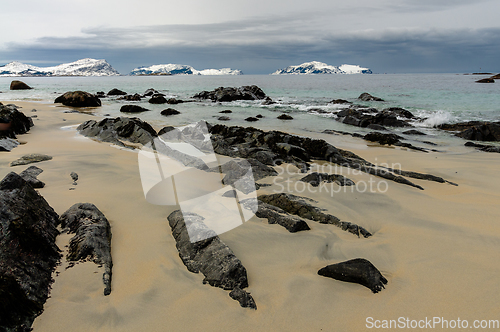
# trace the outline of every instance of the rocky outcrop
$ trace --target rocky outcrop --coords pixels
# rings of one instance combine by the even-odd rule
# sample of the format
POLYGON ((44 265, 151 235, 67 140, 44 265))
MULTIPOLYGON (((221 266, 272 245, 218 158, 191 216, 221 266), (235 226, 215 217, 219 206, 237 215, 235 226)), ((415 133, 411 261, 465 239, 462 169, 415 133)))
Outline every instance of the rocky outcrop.
POLYGON ((177 209, 169 215, 168 219, 180 258, 186 267, 190 272, 197 273, 201 272, 205 277, 202 283, 207 283, 214 287, 219 287, 225 290, 229 290, 233 291, 231 297, 239 301, 241 305, 256 309, 255 303, 249 293, 242 294, 244 288, 248 287, 248 279, 246 269, 228 246, 222 242, 218 236, 203 223, 203 217, 193 213, 184 213, 177 209), (198 242, 197 239, 205 239, 198 242))
POLYGON ((124 147, 129 143, 138 143, 144 145, 150 143, 157 135, 156 131, 146 122, 143 121, 138 118, 118 117, 116 118, 106 118, 100 121, 88 120, 77 127, 78 132, 84 136, 106 142, 112 143, 124 147))
POLYGON ((313 172, 300 179, 300 181, 305 182, 310 184, 314 187, 318 187, 321 182, 331 183, 335 183, 340 186, 352 186, 356 184, 353 181, 339 174, 332 174, 313 172))
POLYGON ((212 91, 203 91, 193 96, 193 98, 200 99, 209 99, 215 102, 226 102, 238 100, 262 100, 267 98, 266 94, 259 87, 255 85, 249 86, 243 86, 238 88, 230 87, 219 87, 212 91))
POLYGON ((70 91, 72 92, 67 92, 60 96, 55 99, 54 103, 61 103, 66 106, 77 107, 96 107, 101 106, 101 100, 96 96, 87 92, 81 91, 70 91))
POLYGON ((104 266, 103 282, 105 286, 104 291, 105 296, 111 293, 112 270, 111 241, 112 234, 110 224, 104 215, 95 205, 88 203, 76 203, 60 216, 60 222, 64 232, 75 235, 70 241, 69 250, 67 256, 67 260, 73 262, 83 262, 90 259, 95 264, 104 266))
POLYGON ((34 154, 27 154, 16 160, 11 162, 10 165, 11 167, 15 166, 24 165, 45 161, 51 160, 52 158, 51 156, 40 154, 32 153, 34 154))
POLYGON ((23 134, 27 133, 34 125, 32 119, 28 117, 23 113, 19 111, 17 106, 11 104, 7 105, 0 105, 0 138, 11 138, 15 139, 16 135, 23 134))
POLYGON ((13 80, 10 85, 10 90, 23 90, 34 89, 25 83, 21 81, 17 80, 13 80))
POLYGON ((52 281, 52 274, 60 258, 60 251, 56 244, 58 216, 45 200, 21 177, 12 171, 0 183, 0 331, 30 331, 33 320, 42 312, 44 304, 48 297, 52 281))
POLYGON ((413 127, 408 121, 414 118, 407 118, 404 120, 398 118, 402 114, 406 114, 399 111, 394 112, 387 109, 381 112, 376 109, 357 106, 353 106, 345 110, 338 112, 336 120, 343 123, 360 127, 368 127, 373 125, 395 127, 413 127))
POLYGON ((257 200, 279 208, 290 214, 299 216, 299 217, 324 224, 331 224, 341 228, 342 230, 347 231, 358 236, 362 236, 366 238, 371 236, 372 234, 362 227, 352 223, 343 221, 332 215, 324 213, 322 209, 316 207, 311 204, 314 200, 305 197, 301 197, 290 194, 282 193, 276 193, 278 194, 264 195, 260 195, 257 200))
POLYGON ((383 289, 388 282, 387 280, 373 264, 367 260, 362 258, 356 258, 348 261, 330 265, 323 268, 318 271, 319 275, 342 281, 360 284, 370 289, 373 293, 377 293, 383 289))
POLYGON ((358 98, 359 100, 366 101, 385 101, 381 98, 373 96, 371 94, 364 92, 366 93, 362 93, 358 98))
POLYGON ((124 105, 120 107, 120 112, 129 113, 139 113, 143 112, 150 111, 150 110, 140 106, 136 105, 124 105))
POLYGON ((454 135, 463 138, 467 140, 482 141, 500 141, 500 122, 492 122, 472 121, 468 121, 470 122, 465 122, 453 124, 445 124, 438 126, 439 129, 451 131, 460 131, 454 135))

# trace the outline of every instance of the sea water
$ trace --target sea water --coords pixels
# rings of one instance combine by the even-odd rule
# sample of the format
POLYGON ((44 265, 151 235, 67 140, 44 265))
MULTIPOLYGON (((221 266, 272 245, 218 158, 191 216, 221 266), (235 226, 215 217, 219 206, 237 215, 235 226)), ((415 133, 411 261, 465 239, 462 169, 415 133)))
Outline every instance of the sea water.
MULTIPOLYGON (((261 101, 243 101, 216 103, 209 101, 198 101, 172 105, 164 104, 158 105, 150 104, 147 97, 138 102, 122 101, 115 97, 102 99, 102 107, 87 110, 99 116, 136 116, 158 127, 169 125, 177 126, 192 123, 203 119, 213 124, 220 123, 231 125, 252 125, 260 128, 296 132, 321 132, 326 129, 363 133, 368 131, 337 122, 335 112, 347 106, 329 103, 334 99, 342 99, 382 110, 389 107, 401 107, 426 120, 413 123, 420 130, 437 138, 449 135, 433 128, 442 123, 451 123, 473 120, 500 121, 500 83, 480 84, 474 82, 484 76, 456 74, 373 74, 369 75, 252 75, 230 76, 125 76, 103 77, 0 77, 0 101, 36 101, 53 104, 54 99, 65 92, 79 90, 95 93, 101 91, 106 93, 112 89, 117 88, 130 94, 142 94, 151 87, 171 98, 191 100, 193 95, 204 90, 210 91, 218 87, 237 87, 245 85, 257 85, 277 103, 270 105, 261 105, 261 101), (120 113, 120 107, 125 104, 137 104, 152 111, 132 115, 120 113), (13 79, 20 79, 35 89, 10 91, 9 86, 13 79), (364 91, 381 98, 385 102, 362 102, 356 98, 364 91), (166 117, 159 113, 165 108, 174 108, 182 114, 166 117), (257 123, 248 123, 244 119, 260 114, 264 117, 257 123), (276 119, 282 112, 291 115, 295 120, 288 121, 276 119), (229 121, 217 120, 222 115, 229 116, 229 121), (219 114, 224 110, 231 110, 232 114, 219 114)), ((397 133, 402 130, 395 128, 397 133)))

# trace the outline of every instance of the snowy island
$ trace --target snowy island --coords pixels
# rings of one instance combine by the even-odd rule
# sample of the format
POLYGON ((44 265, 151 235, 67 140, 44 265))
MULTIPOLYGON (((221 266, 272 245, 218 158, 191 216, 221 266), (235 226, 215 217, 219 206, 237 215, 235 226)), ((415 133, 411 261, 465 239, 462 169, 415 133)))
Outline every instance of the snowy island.
POLYGON ((350 65, 344 64, 340 66, 334 66, 324 63, 315 61, 299 64, 301 65, 290 66, 283 69, 279 69, 270 75, 280 75, 293 74, 297 75, 318 74, 372 74, 372 71, 370 69, 361 67, 357 65, 350 65))
POLYGON ((154 65, 147 67, 139 67, 134 69, 130 74, 131 76, 152 75, 241 75, 243 74, 241 70, 234 70, 230 68, 214 69, 205 69, 200 71, 188 65, 174 64, 162 64, 158 65, 154 65))
POLYGON ((0 67, 0 76, 16 77, 17 76, 27 77, 40 76, 44 77, 49 76, 116 76, 121 75, 105 60, 99 60, 87 58, 70 63, 62 64, 51 67, 39 67, 18 62, 12 62, 6 65, 0 67))

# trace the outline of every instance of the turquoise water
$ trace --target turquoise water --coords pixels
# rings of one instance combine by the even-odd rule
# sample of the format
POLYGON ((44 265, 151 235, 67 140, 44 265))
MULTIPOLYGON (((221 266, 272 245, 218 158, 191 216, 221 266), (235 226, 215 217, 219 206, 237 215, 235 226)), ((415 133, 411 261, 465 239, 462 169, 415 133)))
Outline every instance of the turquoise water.
POLYGON ((473 120, 500 121, 500 83, 480 84, 473 82, 485 76, 453 74, 376 74, 372 75, 292 75, 282 76, 260 75, 225 76, 153 76, 133 77, 129 76, 109 77, 24 77, 20 79, 35 88, 33 90, 9 91, 10 81, 18 78, 0 77, 0 101, 10 100, 52 102, 58 96, 67 91, 82 90, 94 93, 98 91, 107 92, 113 88, 117 88, 131 94, 137 93, 142 94, 147 88, 153 88, 171 97, 186 99, 203 90, 211 90, 220 86, 238 86, 256 84, 278 104, 263 106, 258 102, 236 102, 224 103, 198 102, 173 105, 151 105, 144 99, 140 102, 126 102, 108 98, 102 99, 103 107, 91 110, 96 114, 115 116, 124 115, 118 111, 123 104, 136 103, 153 111, 135 115, 158 126, 187 124, 203 119, 211 123, 218 123, 219 111, 230 109, 234 113, 227 115, 232 119, 222 123, 234 125, 248 125, 244 118, 261 114, 265 118, 253 125, 266 129, 297 130, 320 132, 326 129, 333 129, 354 132, 363 132, 363 129, 344 125, 334 120, 335 116, 330 113, 318 114, 310 109, 318 108, 328 112, 337 110, 344 106, 328 104, 332 99, 339 98, 380 109, 391 107, 402 107, 428 120, 414 124, 424 131, 439 136, 444 134, 431 128, 436 124, 473 120), (355 99, 364 91, 382 98, 387 102, 359 102, 355 99), (168 117, 160 116, 160 111, 170 106, 180 111, 180 115, 168 117), (295 117, 293 121, 283 121, 275 118, 282 113, 288 113, 295 117))

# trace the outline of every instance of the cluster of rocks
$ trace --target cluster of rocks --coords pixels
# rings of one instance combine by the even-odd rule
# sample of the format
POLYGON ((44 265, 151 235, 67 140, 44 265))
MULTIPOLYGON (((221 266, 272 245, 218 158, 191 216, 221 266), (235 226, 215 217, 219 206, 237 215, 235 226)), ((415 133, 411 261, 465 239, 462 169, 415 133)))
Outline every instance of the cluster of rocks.
POLYGON ((105 267, 103 279, 105 285, 104 296, 111 292, 111 229, 109 223, 101 212, 91 204, 76 204, 60 217, 41 195, 35 189, 46 185, 36 178, 43 170, 35 166, 31 166, 19 174, 11 171, 0 183, 0 228, 4 231, 0 232, 0 331, 31 331, 31 326, 35 318, 43 312, 43 307, 48 297, 53 282, 52 275, 62 256, 61 251, 55 241, 60 232, 57 227, 62 223, 63 231, 77 234, 70 240, 69 249, 66 257, 68 261, 84 261, 91 260, 105 267))
POLYGON ((226 102, 238 100, 265 100, 269 103, 269 96, 268 98, 262 89, 255 85, 249 86, 244 86, 236 88, 232 87, 220 87, 215 89, 211 91, 203 91, 193 96, 193 98, 198 99, 209 99, 214 102, 226 102))

